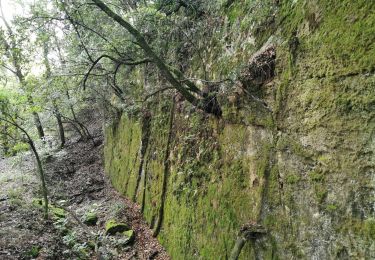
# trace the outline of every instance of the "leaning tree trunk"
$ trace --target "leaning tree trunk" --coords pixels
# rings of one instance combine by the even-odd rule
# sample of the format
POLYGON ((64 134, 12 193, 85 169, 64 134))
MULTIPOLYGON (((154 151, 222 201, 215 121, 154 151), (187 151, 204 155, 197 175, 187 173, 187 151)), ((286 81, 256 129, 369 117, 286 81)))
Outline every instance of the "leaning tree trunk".
POLYGON ((44 171, 43 169, 41 160, 39 155, 37 151, 34 143, 32 139, 28 136, 28 142, 33 153, 35 157, 37 164, 38 171, 41 181, 41 186, 44 203, 44 215, 45 219, 48 219, 48 202, 47 187, 46 187, 44 171))

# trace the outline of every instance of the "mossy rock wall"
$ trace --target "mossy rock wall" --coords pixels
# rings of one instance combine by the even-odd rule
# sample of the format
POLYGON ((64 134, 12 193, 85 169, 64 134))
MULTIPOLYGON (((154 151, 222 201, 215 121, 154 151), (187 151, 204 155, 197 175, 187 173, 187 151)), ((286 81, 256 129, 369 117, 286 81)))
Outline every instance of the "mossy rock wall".
MULTIPOLYGON (((271 12, 275 15, 271 21, 260 17, 270 25, 260 30, 249 29, 247 23, 241 23, 241 38, 248 43, 245 49, 237 48, 230 58, 220 52, 220 44, 216 42, 206 58, 213 77, 219 78, 228 71, 235 70, 269 39, 275 44, 277 56, 275 78, 264 86, 264 95, 260 98, 267 103, 267 107, 237 92, 234 103, 230 91, 219 97, 224 116, 219 119, 205 115, 181 102, 176 103, 171 139, 166 199, 161 232, 159 238, 173 259, 228 259, 240 227, 250 221, 259 222, 267 228, 268 234, 253 244, 248 242, 240 254, 240 259, 351 259, 375 259, 375 178, 375 2, 362 0, 356 1, 263 1, 264 12, 271 12)), ((106 129, 105 158, 106 171, 115 187, 126 196, 133 197, 138 173, 142 131, 141 121, 123 114, 122 119, 106 129)), ((160 205, 164 172, 164 161, 168 138, 171 102, 165 99, 162 105, 152 111, 149 142, 136 199, 142 205, 144 216, 151 226, 155 225, 160 205)), ((248 15, 243 10, 250 1, 236 1, 222 17, 227 21, 221 32, 226 33, 248 15)))

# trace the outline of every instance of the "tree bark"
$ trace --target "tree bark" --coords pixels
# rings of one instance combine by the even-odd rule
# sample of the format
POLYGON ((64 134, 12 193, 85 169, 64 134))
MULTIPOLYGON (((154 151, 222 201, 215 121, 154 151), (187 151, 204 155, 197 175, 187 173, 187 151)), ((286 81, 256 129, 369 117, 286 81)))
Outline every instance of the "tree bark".
POLYGON ((65 145, 65 141, 66 143, 64 128, 61 115, 56 103, 57 102, 52 102, 54 103, 53 105, 54 113, 57 123, 59 132, 60 142, 60 146, 62 149, 65 145))
POLYGON ((238 237, 235 243, 235 245, 231 252, 231 254, 229 258, 231 260, 237 260, 240 254, 242 249, 244 246, 246 242, 246 241, 242 236, 238 237))
POLYGON ((44 215, 45 219, 48 219, 48 197, 47 193, 48 193, 46 185, 45 180, 44 170, 43 169, 41 160, 39 155, 37 151, 34 143, 32 139, 27 134, 29 145, 36 159, 38 171, 41 181, 41 185, 44 203, 44 215))
MULTIPOLYGON (((57 101, 56 98, 52 98, 53 113, 56 119, 59 134, 60 142, 60 147, 63 148, 65 144, 65 137, 64 128, 61 117, 61 114, 57 105, 57 101)), ((46 69, 46 77, 47 81, 49 81, 51 77, 51 69, 48 57, 49 49, 48 43, 44 40, 43 45, 44 62, 46 69)))
MULTIPOLYGON (((45 135, 44 132, 39 115, 37 112, 33 111, 32 113, 34 124, 37 129, 38 134, 39 138, 39 139, 43 139, 45 135)), ((28 94, 27 97, 28 102, 31 107, 33 107, 35 105, 31 95, 28 94)), ((25 83, 21 83, 22 86, 25 86, 25 83)), ((25 87, 22 88, 25 89, 25 87)))

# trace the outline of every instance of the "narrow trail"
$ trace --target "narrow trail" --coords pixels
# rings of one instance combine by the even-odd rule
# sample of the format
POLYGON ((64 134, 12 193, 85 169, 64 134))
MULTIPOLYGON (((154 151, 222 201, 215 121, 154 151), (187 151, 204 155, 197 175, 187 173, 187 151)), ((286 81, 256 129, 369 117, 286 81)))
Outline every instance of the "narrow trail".
POLYGON ((79 141, 71 139, 63 150, 44 156, 44 164, 49 192, 49 196, 54 208, 65 208, 64 217, 54 218, 52 212, 49 220, 44 220, 41 209, 35 206, 35 198, 40 198, 38 190, 38 181, 35 176, 32 155, 26 154, 18 157, 19 163, 14 164, 15 158, 1 159, 0 164, 0 182, 1 186, 0 199, 0 259, 161 259, 170 259, 158 241, 152 236, 152 232, 140 214, 140 207, 116 192, 104 174, 102 157, 103 139, 100 128, 98 126, 94 131, 96 145, 89 141, 79 141), (123 239, 121 235, 109 236, 105 234, 105 223, 112 219, 130 226, 135 234, 134 242, 130 243, 123 239), (98 218, 96 225, 92 226, 83 224, 85 216, 93 212, 98 218))

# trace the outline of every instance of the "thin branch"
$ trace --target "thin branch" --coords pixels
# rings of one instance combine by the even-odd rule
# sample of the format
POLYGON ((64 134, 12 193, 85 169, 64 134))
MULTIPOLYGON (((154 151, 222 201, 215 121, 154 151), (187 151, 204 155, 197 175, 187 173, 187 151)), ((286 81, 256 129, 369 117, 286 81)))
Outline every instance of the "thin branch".
POLYGON ((122 63, 118 63, 115 69, 113 79, 113 84, 115 88, 119 90, 119 93, 120 91, 122 95, 123 91, 118 87, 116 77, 119 70, 121 66, 122 65, 123 65, 122 63))
POLYGON ((207 83, 218 84, 229 81, 229 82, 234 83, 234 81, 232 79, 228 78, 222 80, 216 81, 210 81, 197 78, 186 78, 181 80, 180 81, 180 82, 195 81, 199 81, 207 83))
POLYGON ((151 62, 151 60, 149 59, 145 59, 137 61, 132 62, 120 60, 113 57, 109 55, 105 54, 102 55, 94 61, 92 65, 86 74, 83 81, 83 86, 84 90, 86 87, 86 83, 91 72, 101 59, 106 58, 107 58, 117 63, 121 63, 121 64, 133 66, 138 65, 145 63, 151 62))
POLYGON ((161 92, 172 89, 176 89, 173 87, 165 87, 163 88, 162 88, 158 90, 157 90, 154 92, 146 96, 141 102, 143 102, 148 101, 146 100, 153 96, 161 92))
MULTIPOLYGON (((66 14, 69 21, 72 25, 79 39, 84 50, 88 57, 91 62, 95 62, 94 61, 92 57, 88 51, 84 43, 80 33, 69 13, 66 9, 64 4, 62 3, 63 9, 65 13, 66 14)), ((59 1, 61 2, 63 1, 59 1)))
POLYGON ((1 66, 8 70, 14 74, 17 75, 17 72, 11 68, 7 66, 4 64, 0 64, 0 66, 1 66))

